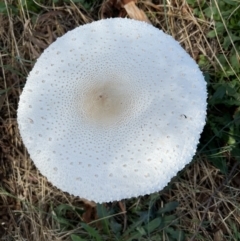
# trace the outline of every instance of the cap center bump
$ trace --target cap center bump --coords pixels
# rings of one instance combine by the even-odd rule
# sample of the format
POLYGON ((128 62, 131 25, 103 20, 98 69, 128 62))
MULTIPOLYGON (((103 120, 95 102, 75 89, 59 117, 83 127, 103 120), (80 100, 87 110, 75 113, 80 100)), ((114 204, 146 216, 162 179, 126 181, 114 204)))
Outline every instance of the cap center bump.
POLYGON ((129 108, 129 104, 131 101, 131 97, 128 88, 123 84, 117 81, 104 81, 106 82, 96 84, 92 84, 85 93, 83 97, 82 104, 84 115, 89 119, 96 123, 105 124, 112 124, 119 121, 121 117, 129 108))

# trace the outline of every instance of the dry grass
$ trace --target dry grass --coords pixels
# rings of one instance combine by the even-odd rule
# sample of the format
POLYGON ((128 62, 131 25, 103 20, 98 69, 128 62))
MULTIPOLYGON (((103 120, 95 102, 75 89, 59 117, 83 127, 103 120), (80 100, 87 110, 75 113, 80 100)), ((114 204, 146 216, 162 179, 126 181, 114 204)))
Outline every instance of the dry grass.
MULTIPOLYGON (((9 241, 14 240, 39 240, 43 241, 54 240, 70 240, 67 232, 59 232, 59 225, 54 218, 53 208, 63 203, 78 207, 86 207, 82 199, 75 198, 52 187, 45 178, 40 175, 29 158, 19 135, 16 120, 16 113, 18 100, 27 75, 40 53, 59 36, 79 25, 87 23, 97 19, 101 14, 96 11, 90 15, 73 3, 63 6, 56 6, 52 5, 42 6, 41 13, 30 16, 27 10, 20 7, 17 15, 12 13, 9 7, 7 14, 0 15, 0 63, 1 67, 0 78, 0 193, 0 239, 9 241)), ((203 240, 224 241, 228 237, 234 237, 233 230, 233 224, 240 231, 240 213, 239 209, 240 197, 240 169, 229 161, 232 170, 228 177, 224 176, 203 157, 198 157, 194 163, 184 170, 180 179, 172 183, 171 189, 161 193, 161 200, 167 203, 173 200, 178 200, 180 204, 175 213, 181 219, 179 228, 190 234, 186 240, 203 240)), ((215 56, 221 49, 219 43, 215 40, 209 41, 206 37, 206 33, 211 26, 211 22, 196 18, 192 15, 192 10, 184 0, 172 0, 164 4, 160 1, 139 1, 139 6, 147 15, 152 23, 178 40, 190 55, 197 61, 200 55, 205 55, 213 67, 217 66, 215 56)), ((81 221, 83 216, 69 217, 81 221)), ((144 198, 138 198, 135 203, 144 202, 144 198)), ((11 0, 4 0, 10 4, 11 0)), ((128 201, 125 202, 128 210, 128 201)))

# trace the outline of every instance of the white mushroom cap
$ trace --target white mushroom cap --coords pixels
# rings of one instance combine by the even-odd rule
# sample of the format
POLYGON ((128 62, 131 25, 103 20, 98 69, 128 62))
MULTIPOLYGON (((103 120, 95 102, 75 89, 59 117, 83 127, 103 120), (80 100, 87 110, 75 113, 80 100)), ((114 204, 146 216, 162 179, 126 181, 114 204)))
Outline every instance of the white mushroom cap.
POLYGON ((18 111, 18 121, 21 136, 32 160, 43 175, 56 186, 66 192, 100 203, 152 193, 163 189, 177 172, 192 160, 205 122, 207 93, 204 78, 196 63, 174 39, 160 30, 146 23, 134 20, 117 18, 98 21, 78 27, 59 38, 45 50, 30 73, 20 99, 18 111))

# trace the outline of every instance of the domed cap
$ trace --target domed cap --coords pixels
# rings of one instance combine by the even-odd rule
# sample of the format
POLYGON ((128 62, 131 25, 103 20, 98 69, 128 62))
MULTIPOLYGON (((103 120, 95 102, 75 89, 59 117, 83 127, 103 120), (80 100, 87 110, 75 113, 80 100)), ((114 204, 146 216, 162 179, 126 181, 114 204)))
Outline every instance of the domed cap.
POLYGON ((146 23, 134 20, 117 18, 98 21, 78 27, 59 38, 45 50, 30 73, 20 99, 18 111, 18 121, 21 136, 31 158, 39 170, 55 186, 68 193, 101 203, 148 194, 163 189, 177 172, 192 160, 205 122, 207 93, 204 78, 196 63, 173 38, 160 30, 146 23))

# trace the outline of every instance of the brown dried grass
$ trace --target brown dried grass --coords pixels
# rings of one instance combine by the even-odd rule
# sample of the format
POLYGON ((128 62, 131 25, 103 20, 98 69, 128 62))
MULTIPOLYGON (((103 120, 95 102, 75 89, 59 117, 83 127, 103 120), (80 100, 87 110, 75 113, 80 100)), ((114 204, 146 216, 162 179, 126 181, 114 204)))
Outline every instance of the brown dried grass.
MULTIPOLYGON (((86 204, 83 200, 73 197, 54 188, 47 181, 36 169, 30 159, 19 135, 16 120, 16 114, 19 97, 27 75, 37 58, 48 45, 52 43, 55 39, 76 26, 90 22, 102 15, 102 9, 108 10, 104 15, 115 16, 125 16, 126 12, 121 9, 114 9, 109 5, 109 1, 105 1, 101 8, 90 15, 81 8, 73 3, 63 6, 46 5, 42 7, 41 13, 35 15, 30 19, 29 12, 20 7, 17 17, 9 9, 7 15, 0 15, 0 63, 1 67, 0 80, 0 162, 0 240, 39 240, 43 241, 54 240, 69 240, 68 232, 59 232, 59 224, 55 221, 53 208, 62 203, 85 208, 86 204)), ((237 166, 233 166, 232 171, 227 179, 203 157, 198 157, 194 163, 184 170, 180 180, 173 182, 170 191, 165 191, 161 193, 163 199, 166 203, 177 199, 181 205, 177 208, 176 213, 180 220, 179 228, 190 234, 188 240, 205 240, 222 241, 227 236, 232 237, 231 225, 235 223, 240 230, 240 213, 239 209, 240 195, 239 185, 240 181, 240 172, 237 166), (210 229, 205 227, 205 222, 210 223, 210 229)), ((184 0, 168 0, 164 6, 162 1, 142 1, 138 3, 139 8, 145 12, 153 25, 168 33, 178 40, 190 55, 197 61, 201 54, 207 57, 213 67, 217 66, 215 56, 221 48, 216 40, 209 41, 205 36, 211 25, 210 21, 194 18, 192 10, 184 0)), ((72 218, 82 221, 84 217, 77 216, 72 218)), ((139 198, 136 202, 144 202, 144 198, 139 198)), ((10 4, 10 0, 4 0, 10 4)))

